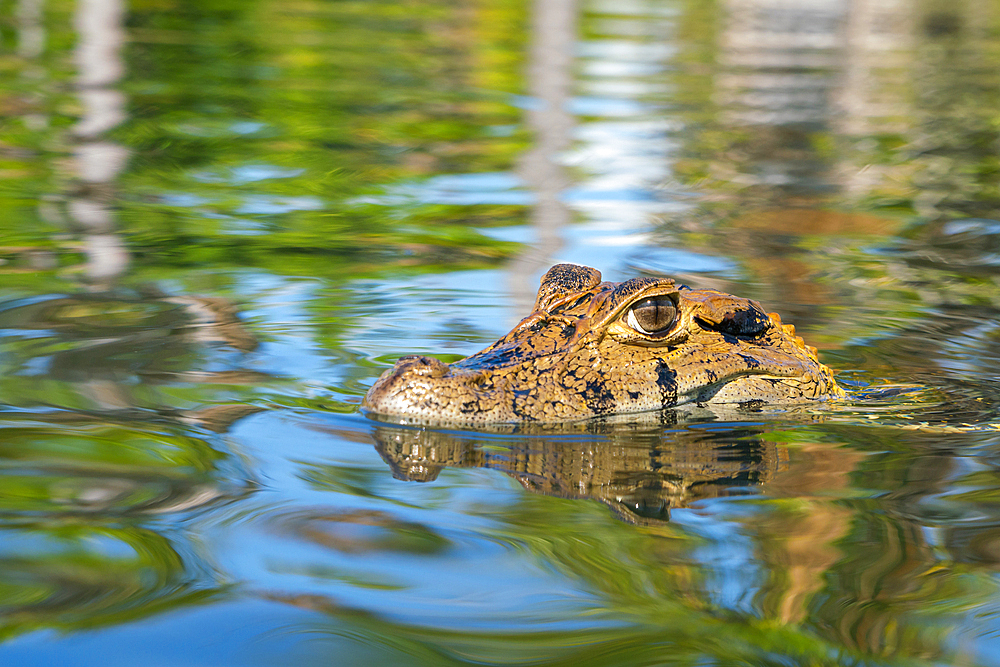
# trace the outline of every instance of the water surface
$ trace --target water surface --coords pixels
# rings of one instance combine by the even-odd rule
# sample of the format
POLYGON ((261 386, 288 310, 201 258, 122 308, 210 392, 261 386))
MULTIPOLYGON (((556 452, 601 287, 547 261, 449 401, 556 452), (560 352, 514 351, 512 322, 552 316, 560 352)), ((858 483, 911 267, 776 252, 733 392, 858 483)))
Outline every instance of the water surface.
POLYGON ((163 2, 24 0, 0 6, 0 230, 0 660, 18 665, 70 664, 1000 665, 1000 325, 997 122, 1000 4, 982 3, 588 1, 163 2), (795 325, 852 394, 846 403, 753 411, 690 410, 544 428, 459 429, 390 425, 358 411, 364 391, 401 354, 433 354, 449 362, 486 347, 528 313, 540 274, 559 260, 594 265, 610 280, 659 274, 757 299, 795 325))

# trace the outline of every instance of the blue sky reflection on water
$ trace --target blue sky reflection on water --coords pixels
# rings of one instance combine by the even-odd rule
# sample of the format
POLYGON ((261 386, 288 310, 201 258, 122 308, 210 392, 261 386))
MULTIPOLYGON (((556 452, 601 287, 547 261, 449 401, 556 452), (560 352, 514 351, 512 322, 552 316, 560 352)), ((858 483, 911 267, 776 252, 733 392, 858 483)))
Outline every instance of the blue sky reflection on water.
POLYGON ((446 473, 444 488, 382 479, 383 462, 372 448, 358 445, 332 451, 323 421, 264 415, 252 418, 232 433, 266 478, 261 481, 266 488, 254 498, 262 512, 247 508, 211 528, 215 562, 235 580, 260 590, 304 590, 333 597, 338 603, 417 625, 431 622, 438 627, 533 630, 574 628, 579 613, 595 607, 597 599, 577 582, 557 577, 542 562, 530 557, 491 515, 503 516, 505 507, 520 502, 516 484, 507 477, 475 470, 446 473), (390 511, 396 519, 423 525, 444 540, 445 551, 426 555, 349 549, 341 551, 288 534, 298 521, 311 519, 333 532, 346 528, 336 517, 358 510, 390 511), (367 471, 369 497, 332 496, 328 489, 310 482, 308 471, 313 465, 367 471), (272 446, 290 439, 298 443, 292 461, 272 446), (468 577, 467 564, 476 563, 484 577, 468 577))

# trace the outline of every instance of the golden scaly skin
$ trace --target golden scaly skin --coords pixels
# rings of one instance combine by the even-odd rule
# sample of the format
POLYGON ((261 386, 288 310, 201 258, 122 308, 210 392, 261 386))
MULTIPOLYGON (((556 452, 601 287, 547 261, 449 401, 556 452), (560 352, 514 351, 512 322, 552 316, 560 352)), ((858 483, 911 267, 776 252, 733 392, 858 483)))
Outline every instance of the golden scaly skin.
POLYGON ((605 415, 657 410, 684 404, 794 403, 845 396, 829 368, 818 361, 815 348, 806 345, 777 314, 767 314, 757 302, 710 290, 679 289, 670 279, 636 278, 620 283, 602 282, 599 270, 562 263, 551 268, 543 278, 532 313, 505 336, 485 350, 450 365, 426 356, 405 356, 379 378, 367 394, 362 405, 374 413, 418 421, 478 424, 513 422, 565 422, 605 415), (641 326, 643 304, 657 303, 668 324, 654 331, 641 326))

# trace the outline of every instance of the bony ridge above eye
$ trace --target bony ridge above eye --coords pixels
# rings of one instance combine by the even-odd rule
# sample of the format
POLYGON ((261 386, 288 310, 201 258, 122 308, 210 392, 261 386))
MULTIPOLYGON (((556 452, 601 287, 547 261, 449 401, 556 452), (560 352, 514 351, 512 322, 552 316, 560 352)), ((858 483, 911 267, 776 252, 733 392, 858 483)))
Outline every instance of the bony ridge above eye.
POLYGON ((643 299, 629 307, 626 322, 628 326, 643 334, 655 334, 664 332, 674 324, 677 316, 677 306, 669 296, 664 295, 643 299))

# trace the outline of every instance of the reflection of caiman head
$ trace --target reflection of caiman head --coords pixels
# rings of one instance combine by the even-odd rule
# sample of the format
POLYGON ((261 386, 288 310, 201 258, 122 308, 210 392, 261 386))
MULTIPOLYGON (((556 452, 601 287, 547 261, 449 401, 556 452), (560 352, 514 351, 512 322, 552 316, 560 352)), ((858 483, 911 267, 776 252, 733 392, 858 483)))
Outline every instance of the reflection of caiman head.
POLYGON ((444 467, 479 467, 500 470, 517 479, 525 488, 548 495, 571 498, 593 498, 606 504, 621 518, 632 523, 646 524, 668 521, 670 508, 684 507, 699 499, 726 495, 764 483, 785 464, 785 453, 772 443, 759 441, 749 432, 675 431, 669 434, 631 434, 623 443, 617 442, 612 430, 607 438, 566 438, 527 437, 487 440, 463 434, 378 425, 373 434, 377 449, 398 479, 426 482, 433 481, 444 467))
POLYGON ((564 422, 606 415, 649 411, 684 404, 792 403, 844 395, 829 370, 776 314, 767 314, 757 302, 710 290, 689 290, 664 279, 637 278, 620 283, 603 282, 597 269, 560 263, 544 276, 533 310, 515 329, 485 350, 450 365, 426 356, 403 357, 372 386, 363 404, 374 413, 417 420, 455 423, 564 422))

